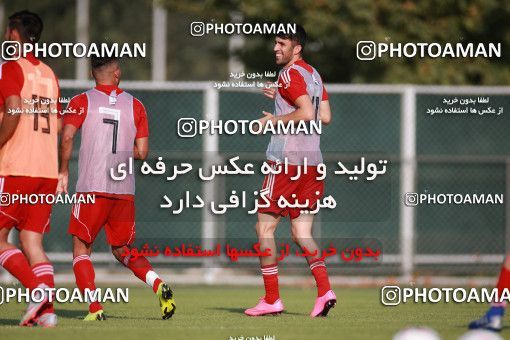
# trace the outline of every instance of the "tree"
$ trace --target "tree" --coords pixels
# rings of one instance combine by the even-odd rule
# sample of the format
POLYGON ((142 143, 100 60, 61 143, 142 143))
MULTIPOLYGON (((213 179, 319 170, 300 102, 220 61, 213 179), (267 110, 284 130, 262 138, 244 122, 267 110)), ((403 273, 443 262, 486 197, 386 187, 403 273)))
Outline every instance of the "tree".
MULTIPOLYGON (((304 0, 269 0, 223 1, 217 0, 191 1, 165 0, 165 4, 173 11, 180 11, 190 16, 208 12, 209 20, 228 22, 230 11, 241 12, 246 22, 298 22, 306 28, 310 38, 305 54, 306 59, 320 70, 327 82, 449 84, 462 84, 489 85, 506 84, 510 78, 510 30, 506 20, 510 15, 510 2, 495 0, 480 0, 466 1, 444 0, 414 1, 380 0, 376 1, 364 0, 349 1, 327 0, 308 1, 304 0), (383 58, 370 61, 361 61, 356 58, 356 44, 363 40, 396 43, 418 42, 439 43, 501 43, 503 52, 501 59, 467 58, 456 59, 436 58, 383 58)), ((238 53, 250 71, 273 68, 272 37, 250 36, 244 49, 238 53)))

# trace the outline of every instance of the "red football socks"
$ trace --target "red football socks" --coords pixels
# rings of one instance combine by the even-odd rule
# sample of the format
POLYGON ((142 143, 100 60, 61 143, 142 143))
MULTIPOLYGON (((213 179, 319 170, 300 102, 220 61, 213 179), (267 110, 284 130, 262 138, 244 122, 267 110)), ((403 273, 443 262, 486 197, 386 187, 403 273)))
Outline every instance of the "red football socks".
POLYGON ((315 279, 318 292, 318 297, 320 297, 327 293, 331 289, 328 275, 326 267, 323 258, 319 258, 315 259, 309 261, 309 265, 312 273, 315 279))
MULTIPOLYGON (((503 266, 501 270, 497 284, 498 293, 498 297, 501 297, 502 294, 504 289, 510 289, 510 270, 503 266)), ((506 307, 506 303, 501 303, 496 305, 501 306, 506 307)))
POLYGON ((22 285, 26 288, 30 289, 34 289, 39 285, 39 281, 34 273, 30 267, 29 263, 24 255, 20 250, 16 248, 12 248, 4 251, 0 253, 0 265, 6 269, 9 273, 19 280, 22 285))
POLYGON ((267 304, 272 304, 279 299, 278 271, 278 264, 272 264, 270 265, 261 266, 261 268, 265 290, 265 300, 267 304))
POLYGON ((156 293, 160 284, 162 281, 159 277, 154 271, 150 263, 144 256, 140 256, 133 259, 129 256, 123 259, 122 263, 133 272, 136 277, 145 282, 154 289, 152 290, 156 293))
MULTIPOLYGON (((92 291, 96 289, 95 282, 95 274, 93 266, 88 255, 80 255, 75 257, 73 261, 73 269, 76 279, 76 283, 78 287, 82 293, 87 289, 92 291)), ((94 313, 103 308, 100 303, 94 301, 89 303, 89 312, 94 313)))
MULTIPOLYGON (((42 262, 44 263, 39 263, 33 266, 32 269, 33 272, 39 280, 41 282, 47 285, 51 288, 55 288, 54 279, 54 270, 52 264, 48 262, 42 262)), ((48 302, 43 308, 40 314, 54 313, 54 308, 52 302, 48 302)))

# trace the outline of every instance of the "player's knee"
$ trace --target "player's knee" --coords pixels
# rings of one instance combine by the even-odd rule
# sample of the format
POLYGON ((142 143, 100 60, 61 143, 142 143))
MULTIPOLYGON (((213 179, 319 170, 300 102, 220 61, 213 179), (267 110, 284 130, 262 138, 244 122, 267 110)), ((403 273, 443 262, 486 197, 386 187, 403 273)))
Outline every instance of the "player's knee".
POLYGON ((295 243, 297 243, 297 236, 295 232, 294 228, 291 227, 291 240, 295 243))
POLYGON ((294 243, 299 244, 298 239, 294 233, 292 231, 291 234, 291 238, 294 243))
POLYGON ((30 239, 20 238, 20 246, 23 251, 27 256, 41 254, 39 253, 44 253, 42 242, 39 241, 35 239, 30 239))
POLYGON ((10 231, 10 229, 6 228, 0 228, 0 244, 6 244, 8 243, 8 239, 10 231))
POLYGON ((257 222, 256 227, 257 235, 260 237, 272 237, 276 228, 276 224, 270 223, 257 222))
POLYGON ((118 261, 123 262, 125 256, 122 254, 127 254, 125 253, 129 251, 129 249, 127 246, 124 246, 120 247, 112 247, 111 250, 113 255, 118 261))
POLYGON ((112 247, 111 251, 115 258, 119 259, 121 254, 120 253, 119 249, 121 248, 114 248, 112 247))
POLYGON ((11 244, 8 242, 8 238, 2 239, 4 238, 0 238, 0 250, 4 248, 10 248, 11 244))
POLYGON ((304 243, 304 238, 301 237, 297 235, 292 235, 292 238, 293 242, 299 246, 302 246, 305 242, 304 243))
POLYGON ((34 264, 49 261, 45 253, 43 246, 41 242, 33 241, 20 241, 20 246, 30 265, 34 265, 34 264))
POLYGON ((73 236, 73 257, 75 257, 81 255, 89 255, 90 257, 91 251, 91 245, 86 243, 75 236, 73 236))
POLYGON ((300 230, 297 228, 291 228, 291 235, 293 242, 299 244, 304 240, 310 239, 312 237, 310 233, 308 231, 304 231, 300 230))

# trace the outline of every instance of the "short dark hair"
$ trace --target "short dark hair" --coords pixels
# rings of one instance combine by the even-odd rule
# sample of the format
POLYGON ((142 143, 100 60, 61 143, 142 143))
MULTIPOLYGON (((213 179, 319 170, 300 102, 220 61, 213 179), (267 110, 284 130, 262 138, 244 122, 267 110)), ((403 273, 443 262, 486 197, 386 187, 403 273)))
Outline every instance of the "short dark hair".
POLYGON ((116 57, 110 57, 92 56, 91 59, 91 64, 92 70, 97 70, 102 67, 118 61, 118 58, 116 57))
POLYGON ((23 10, 12 14, 9 18, 8 26, 11 30, 15 29, 20 35, 24 43, 35 43, 39 41, 43 28, 43 23, 40 17, 36 14, 27 10, 23 10))
POLYGON ((277 37, 283 39, 289 39, 295 43, 299 44, 302 48, 301 53, 305 52, 304 51, 307 39, 307 35, 305 30, 303 26, 296 24, 295 26, 296 28, 295 33, 290 32, 279 34, 278 33, 277 37))

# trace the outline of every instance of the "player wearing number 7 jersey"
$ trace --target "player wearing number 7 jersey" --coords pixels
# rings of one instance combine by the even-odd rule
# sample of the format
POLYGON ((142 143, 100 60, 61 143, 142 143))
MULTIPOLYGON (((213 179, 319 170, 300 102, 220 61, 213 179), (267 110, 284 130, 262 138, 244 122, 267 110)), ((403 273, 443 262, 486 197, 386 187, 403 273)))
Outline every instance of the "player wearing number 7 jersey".
MULTIPOLYGON (((96 87, 73 98, 70 102, 64 116, 62 139, 60 149, 61 163, 59 177, 58 190, 67 192, 68 180, 68 168, 73 146, 73 139, 77 131, 81 128, 81 142, 78 164, 78 179, 75 192, 82 194, 95 194, 95 204, 75 204, 72 209, 69 231, 73 240, 73 268, 78 288, 82 291, 96 289, 94 281, 94 269, 89 257, 93 243, 100 230, 104 227, 108 242, 111 247, 112 253, 119 262, 128 268, 140 279, 148 284, 158 296, 163 319, 169 319, 175 312, 175 305, 170 288, 157 275, 146 258, 142 256, 133 257, 121 255, 130 253, 130 246, 135 238, 135 214, 134 197, 135 189, 134 174, 129 174, 122 180, 118 181, 111 178, 110 169, 115 168, 121 163, 128 163, 130 157, 145 159, 148 153, 148 124, 145 110, 140 101, 118 87, 122 75, 117 58, 93 58, 91 62, 93 76, 96 82, 96 87)), ((85 317, 85 321, 100 321, 105 319, 102 306, 96 301, 89 304, 89 314, 85 317)))
MULTIPOLYGON (((25 55, 22 51, 24 44, 36 43, 40 38, 43 27, 42 21, 37 14, 27 11, 13 13, 9 18, 4 43, 15 42, 9 49, 3 49, 3 56, 12 59, 0 65, 0 107, 3 114, 0 130, 0 265, 15 277, 28 289, 34 289, 39 286, 47 286, 54 287, 53 268, 43 249, 43 235, 48 232, 52 206, 44 200, 32 204, 14 199, 13 194, 24 195, 34 194, 41 195, 53 195, 57 186, 58 166, 57 148, 59 108, 58 104, 59 90, 57 78, 51 68, 29 53, 25 55), (18 230, 22 251, 8 241, 8 235, 14 226, 18 230), (8 50, 15 53, 4 53, 8 50)), ((43 327, 55 327, 57 322, 52 303, 48 303, 49 296, 44 296, 40 302, 31 302, 20 324, 28 327, 35 323, 43 327)))
MULTIPOLYGON (((277 314, 283 311, 284 307, 279 295, 277 254, 274 233, 281 217, 290 216, 292 238, 300 247, 309 251, 312 255, 306 258, 316 282, 318 292, 315 304, 310 314, 311 317, 326 316, 331 308, 336 305, 336 297, 330 286, 323 256, 312 237, 313 215, 309 211, 314 209, 318 199, 323 195, 324 183, 319 177, 317 167, 322 161, 319 134, 281 134, 272 136, 266 154, 269 164, 280 173, 267 175, 260 193, 269 199, 269 206, 262 198, 260 201, 256 231, 262 249, 271 249, 271 256, 260 257, 261 270, 265 289, 265 296, 261 298, 256 306, 245 311, 248 316, 256 316, 270 314, 277 314), (295 208, 281 208, 278 203, 281 196, 288 201, 308 202, 305 209, 295 208), (289 163, 287 174, 282 170, 285 160, 289 163), (307 166, 307 174, 302 170, 298 173, 298 167, 307 166)), ((276 64, 283 67, 278 75, 278 91, 264 90, 265 95, 275 100, 275 115, 265 112, 265 117, 259 120, 264 124, 270 121, 275 125, 280 121, 284 123, 315 120, 327 125, 332 118, 327 93, 317 70, 305 62, 302 57, 306 41, 306 33, 303 27, 296 25, 296 33, 276 36, 274 47, 276 64)))

